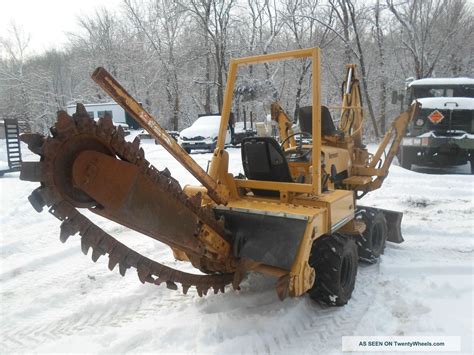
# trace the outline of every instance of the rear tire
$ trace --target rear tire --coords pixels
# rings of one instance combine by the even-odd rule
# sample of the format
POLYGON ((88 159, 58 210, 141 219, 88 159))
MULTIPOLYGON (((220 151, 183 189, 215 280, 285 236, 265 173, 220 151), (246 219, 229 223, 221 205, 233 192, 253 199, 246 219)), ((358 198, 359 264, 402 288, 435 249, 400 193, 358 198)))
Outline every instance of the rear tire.
POLYGON ((362 217, 366 225, 366 229, 362 234, 357 242, 358 250, 359 260, 373 264, 377 262, 381 254, 383 254, 385 247, 388 231, 387 223, 384 214, 380 211, 375 211, 368 209, 362 212, 362 217))
POLYGON ((354 287, 356 278, 358 262, 357 246, 355 242, 352 238, 335 234, 333 235, 326 235, 319 238, 314 242, 311 252, 309 263, 316 271, 316 278, 312 287, 308 292, 311 298, 319 302, 322 302, 331 306, 342 306, 346 304, 351 297, 354 287))

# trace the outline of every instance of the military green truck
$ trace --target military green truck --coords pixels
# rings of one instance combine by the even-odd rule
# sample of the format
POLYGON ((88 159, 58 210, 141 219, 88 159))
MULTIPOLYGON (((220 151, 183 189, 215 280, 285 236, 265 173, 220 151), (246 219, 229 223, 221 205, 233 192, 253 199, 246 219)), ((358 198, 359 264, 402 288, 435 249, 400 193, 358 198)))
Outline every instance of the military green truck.
MULTIPOLYGON (((410 105, 415 99, 421 104, 421 108, 408 127, 406 135, 403 139, 398 154, 398 158, 401 166, 407 169, 411 169, 413 164, 424 166, 434 166, 443 167, 461 165, 470 162, 472 174, 474 171, 474 79, 464 77, 462 78, 428 78, 409 81, 406 88, 405 103, 410 105)), ((394 91, 393 103, 402 98, 394 91)))

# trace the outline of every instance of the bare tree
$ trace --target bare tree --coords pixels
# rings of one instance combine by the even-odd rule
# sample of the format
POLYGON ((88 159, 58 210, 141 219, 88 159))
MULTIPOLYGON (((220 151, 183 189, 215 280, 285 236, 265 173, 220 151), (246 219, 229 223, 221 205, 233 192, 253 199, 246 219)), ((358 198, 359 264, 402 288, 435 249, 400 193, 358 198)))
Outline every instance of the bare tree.
POLYGON ((172 130, 179 130, 180 102, 180 89, 178 73, 180 69, 176 53, 176 46, 180 41, 183 25, 186 20, 186 15, 179 3, 171 2, 164 0, 154 0, 148 9, 148 19, 143 18, 143 14, 140 14, 135 4, 130 0, 124 0, 125 7, 134 21, 137 28, 145 34, 156 53, 166 73, 165 78, 166 82, 165 87, 168 105, 172 114, 172 130))
POLYGON ((217 88, 217 106, 220 111, 222 106, 227 65, 226 61, 227 59, 228 33, 232 18, 231 12, 237 2, 234 0, 189 0, 190 4, 187 8, 194 16, 197 20, 208 41, 210 41, 206 43, 210 46, 209 51, 213 54, 213 58, 215 67, 215 80, 217 88))
MULTIPOLYGON (((215 112, 221 109, 229 58, 285 50, 318 46, 323 49, 322 100, 330 103, 340 93, 340 74, 344 63, 356 61, 360 67, 362 96, 375 133, 386 130, 388 113, 387 92, 391 87, 399 88, 407 76, 473 75, 474 57, 474 19, 472 6, 465 0, 375 0, 369 3, 353 0, 124 0, 120 12, 101 8, 91 16, 79 18, 80 29, 71 34, 66 48, 35 55, 28 52, 28 37, 13 27, 9 36, 0 40, 0 110, 25 118, 38 130, 46 130, 57 109, 64 108, 68 101, 96 102, 110 100, 90 79, 90 73, 98 66, 105 66, 149 110, 167 127, 177 129, 190 122, 200 112, 215 112)), ((242 105, 237 104, 237 109, 245 107, 253 111, 253 117, 262 117, 269 99, 278 98, 288 111, 298 113, 298 108, 310 100, 311 69, 307 61, 298 60, 251 67, 242 72, 237 86, 262 95, 242 96, 242 105)))
POLYGON ((25 75, 24 68, 26 64, 30 40, 30 35, 25 33, 17 24, 11 23, 8 37, 4 38, 0 38, 0 47, 4 51, 6 59, 0 69, 0 81, 1 85, 4 89, 3 98, 8 98, 2 102, 7 107, 3 107, 2 111, 6 112, 14 117, 20 118, 26 122, 26 129, 31 130, 34 120, 31 104, 31 97, 30 84, 25 75))
POLYGON ((357 57, 359 64, 361 74, 362 90, 365 97, 375 136, 378 137, 379 133, 368 85, 368 74, 366 66, 365 55, 362 42, 363 31, 360 27, 362 22, 359 15, 364 13, 366 9, 365 8, 359 9, 356 8, 354 0, 329 0, 329 2, 340 19, 344 34, 345 48, 345 52, 346 58, 350 58, 350 51, 357 57), (353 35, 356 49, 356 51, 349 46, 351 34, 353 35))
POLYGON ((378 53, 379 61, 378 59, 379 69, 380 73, 378 79, 378 85, 380 108, 380 113, 379 117, 380 125, 380 129, 383 134, 386 130, 386 114, 387 92, 387 78, 385 64, 385 58, 384 37, 383 28, 381 23, 382 19, 382 9, 380 5, 380 0, 376 0, 374 7, 374 25, 372 31, 374 37, 376 41, 378 53))
POLYGON ((386 0, 389 9, 400 26, 400 41, 410 57, 413 63, 413 67, 416 78, 422 78, 431 76, 444 53, 448 50, 452 40, 455 36, 464 26, 468 26, 472 20, 472 16, 469 16, 469 10, 465 0, 426 0, 422 1, 414 0, 408 0, 398 4, 391 0, 386 0))

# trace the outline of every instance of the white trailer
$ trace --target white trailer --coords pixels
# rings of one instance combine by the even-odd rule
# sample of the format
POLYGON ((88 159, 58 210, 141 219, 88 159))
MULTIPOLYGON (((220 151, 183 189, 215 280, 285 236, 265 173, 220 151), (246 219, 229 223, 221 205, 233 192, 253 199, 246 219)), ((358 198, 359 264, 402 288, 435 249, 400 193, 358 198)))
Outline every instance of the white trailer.
MULTIPOLYGON (((120 125, 125 128, 139 129, 139 127, 137 123, 125 111, 121 106, 114 102, 107 103, 102 103, 84 104, 85 107, 90 117, 97 120, 101 117, 106 113, 110 114, 115 125, 120 125)), ((74 114, 76 110, 76 103, 72 103, 67 105, 67 113, 70 115, 74 114)))

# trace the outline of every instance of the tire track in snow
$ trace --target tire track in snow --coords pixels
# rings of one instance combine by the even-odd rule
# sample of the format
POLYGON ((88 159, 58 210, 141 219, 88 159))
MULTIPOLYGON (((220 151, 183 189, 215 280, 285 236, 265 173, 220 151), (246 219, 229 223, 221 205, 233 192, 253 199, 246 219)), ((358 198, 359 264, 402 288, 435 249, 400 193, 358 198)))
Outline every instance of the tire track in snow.
POLYGON ((289 321, 286 325, 270 337, 264 337, 262 343, 256 345, 253 349, 255 353, 273 353, 292 354, 301 353, 301 344, 305 344, 306 349, 310 348, 312 353, 327 354, 341 351, 341 336, 346 335, 353 335, 364 315, 371 306, 370 300, 376 290, 380 271, 379 264, 374 265, 360 265, 356 283, 356 289, 349 303, 343 307, 330 307, 316 303, 306 296, 301 302, 303 307, 302 317, 293 317, 282 322, 289 321))
POLYGON ((156 295, 156 291, 152 290, 141 296, 131 295, 110 300, 105 303, 101 303, 89 305, 85 305, 78 311, 67 316, 57 319, 49 320, 40 327, 34 325, 19 327, 15 327, 9 330, 5 329, 1 332, 0 341, 2 352, 11 352, 17 350, 22 350, 33 349, 38 345, 43 343, 47 340, 52 341, 57 341, 64 337, 70 336, 93 329, 101 331, 108 327, 121 327, 127 324, 147 317, 151 313, 172 303, 177 301, 180 296, 176 296, 176 292, 170 291, 164 288, 160 298, 153 297, 152 294, 156 295))

